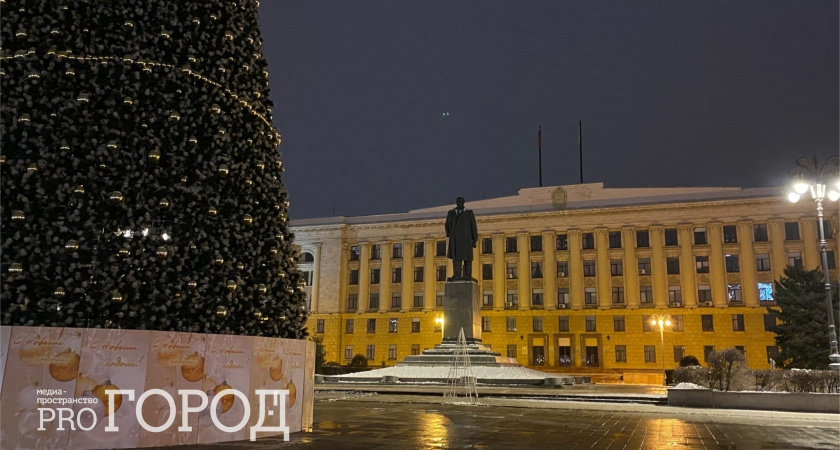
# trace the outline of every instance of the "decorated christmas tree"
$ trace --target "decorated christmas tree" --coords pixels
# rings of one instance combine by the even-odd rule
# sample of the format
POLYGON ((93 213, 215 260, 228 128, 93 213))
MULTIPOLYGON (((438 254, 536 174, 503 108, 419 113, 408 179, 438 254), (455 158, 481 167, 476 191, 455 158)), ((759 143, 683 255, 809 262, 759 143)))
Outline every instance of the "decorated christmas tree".
POLYGON ((258 1, 56 0, 2 1, 2 100, 0 181, 2 190, 2 324, 11 325, 103 327, 243 334, 300 338, 305 336, 305 296, 287 219, 288 199, 281 177, 284 168, 277 150, 281 138, 272 125, 267 68, 257 18, 258 1))

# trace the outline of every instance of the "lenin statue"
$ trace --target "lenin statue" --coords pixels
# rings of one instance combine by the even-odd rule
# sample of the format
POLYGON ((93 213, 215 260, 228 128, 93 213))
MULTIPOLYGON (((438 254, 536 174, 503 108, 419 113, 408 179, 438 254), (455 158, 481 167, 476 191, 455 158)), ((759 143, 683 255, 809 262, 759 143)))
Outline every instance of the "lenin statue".
POLYGON ((456 200, 456 207, 448 212, 445 225, 445 229, 448 240, 448 250, 447 257, 453 260, 454 271, 453 276, 454 279, 462 278, 462 266, 463 268, 463 278, 471 279, 471 263, 473 259, 473 249, 476 245, 478 237, 476 222, 474 215, 472 211, 464 207, 464 198, 459 196, 456 200))

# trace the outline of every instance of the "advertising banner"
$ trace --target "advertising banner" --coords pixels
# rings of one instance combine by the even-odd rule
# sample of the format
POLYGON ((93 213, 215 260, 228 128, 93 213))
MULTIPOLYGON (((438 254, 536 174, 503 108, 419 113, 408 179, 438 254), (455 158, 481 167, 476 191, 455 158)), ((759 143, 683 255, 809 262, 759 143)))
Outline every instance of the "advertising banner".
POLYGON ((207 443, 249 439, 249 427, 245 426, 236 431, 221 429, 220 424, 225 427, 236 428, 244 421, 247 426, 249 420, 250 410, 248 398, 242 399, 235 394, 250 392, 250 376, 255 337, 228 335, 208 335, 205 360, 205 374, 202 387, 212 402, 216 400, 216 407, 211 406, 203 411, 199 419, 198 443, 207 443), (215 421, 210 411, 211 408, 215 409, 215 421))

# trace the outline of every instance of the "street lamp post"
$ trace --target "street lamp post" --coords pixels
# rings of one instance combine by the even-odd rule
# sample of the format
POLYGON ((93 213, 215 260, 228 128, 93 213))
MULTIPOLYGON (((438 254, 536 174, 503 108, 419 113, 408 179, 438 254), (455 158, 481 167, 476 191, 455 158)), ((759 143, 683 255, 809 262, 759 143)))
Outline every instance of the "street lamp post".
POLYGON ((821 263, 824 277, 825 297, 828 319, 830 350, 829 358, 831 362, 828 366, 834 370, 840 370, 840 356, 835 328, 828 262, 823 215, 823 200, 834 202, 840 199, 840 179, 835 180, 832 184, 827 185, 824 179, 838 174, 838 155, 833 155, 820 163, 815 155, 813 159, 801 157, 796 162, 797 179, 787 197, 790 202, 795 203, 799 201, 802 196, 808 192, 817 205, 818 227, 820 241, 821 263))
POLYGON ((443 317, 439 317, 435 319, 435 323, 439 324, 441 329, 441 337, 442 341, 441 341, 443 344, 444 336, 444 319, 443 317))
POLYGON ((659 315, 656 314, 652 316, 651 322, 653 326, 659 326, 662 353, 661 356, 662 360, 663 380, 663 386, 667 386, 667 378, 665 360, 664 331, 664 327, 668 326, 669 328, 671 325, 670 319, 671 317, 669 314, 659 315))

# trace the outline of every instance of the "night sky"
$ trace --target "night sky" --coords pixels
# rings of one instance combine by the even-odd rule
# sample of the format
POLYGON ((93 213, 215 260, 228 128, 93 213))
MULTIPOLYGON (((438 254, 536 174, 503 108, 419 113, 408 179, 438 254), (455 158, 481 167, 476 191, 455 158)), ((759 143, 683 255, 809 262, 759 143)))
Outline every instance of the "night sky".
POLYGON ((264 50, 270 66, 275 125, 281 132, 292 219, 393 213, 454 202, 456 195, 471 200, 515 194, 518 188, 538 186, 537 125, 542 125, 543 185, 573 184, 579 182, 578 119, 583 121, 585 182, 603 181, 610 187, 727 186, 759 187, 783 184, 797 156, 838 153, 838 2, 834 0, 784 1, 683 1, 437 0, 264 0, 260 9, 264 50))

